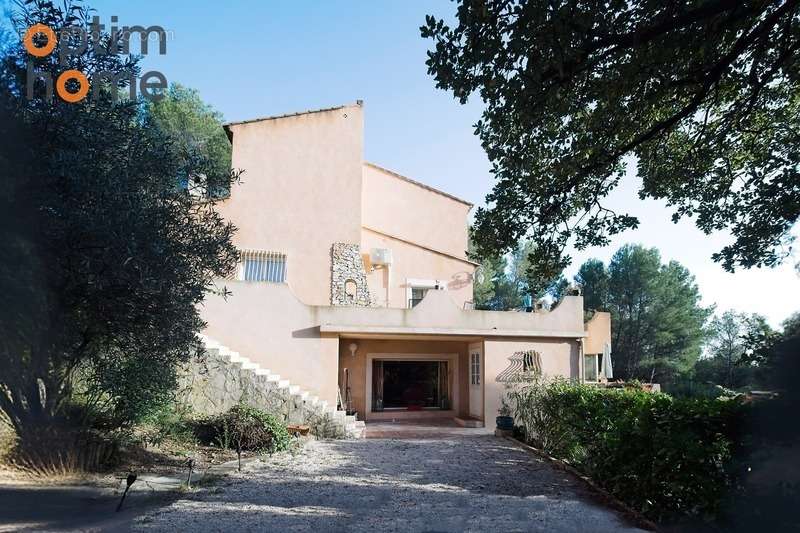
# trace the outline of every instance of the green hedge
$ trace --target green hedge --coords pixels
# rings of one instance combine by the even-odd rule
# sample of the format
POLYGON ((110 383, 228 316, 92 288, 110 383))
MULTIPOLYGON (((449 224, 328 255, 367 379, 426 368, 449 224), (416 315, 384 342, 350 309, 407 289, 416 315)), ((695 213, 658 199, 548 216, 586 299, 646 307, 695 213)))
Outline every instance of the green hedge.
POLYGON ((537 381, 518 386, 509 391, 509 402, 516 420, 530 443, 573 465, 616 496, 655 520, 663 520, 680 516, 715 515, 731 482, 728 468, 743 407, 738 401, 718 399, 675 399, 666 394, 646 392, 638 388, 610 389, 555 380, 547 382, 537 381))

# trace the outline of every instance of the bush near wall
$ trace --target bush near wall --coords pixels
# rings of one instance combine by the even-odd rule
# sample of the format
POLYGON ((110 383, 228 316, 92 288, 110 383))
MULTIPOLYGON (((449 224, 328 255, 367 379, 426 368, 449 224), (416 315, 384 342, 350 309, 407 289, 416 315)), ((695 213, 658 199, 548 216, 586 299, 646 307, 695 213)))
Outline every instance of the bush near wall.
POLYGON ((275 416, 258 408, 243 404, 239 404, 224 413, 210 417, 196 425, 196 433, 199 439, 203 442, 234 450, 238 452, 247 451, 270 454, 288 449, 292 441, 285 424, 275 416))
POLYGON ((744 407, 739 401, 719 399, 676 399, 666 394, 645 392, 639 388, 607 389, 560 380, 549 381, 537 380, 517 386, 509 391, 509 400, 517 424, 521 425, 527 442, 573 465, 611 493, 651 518, 660 521, 688 516, 714 516, 732 482, 730 464, 744 407))

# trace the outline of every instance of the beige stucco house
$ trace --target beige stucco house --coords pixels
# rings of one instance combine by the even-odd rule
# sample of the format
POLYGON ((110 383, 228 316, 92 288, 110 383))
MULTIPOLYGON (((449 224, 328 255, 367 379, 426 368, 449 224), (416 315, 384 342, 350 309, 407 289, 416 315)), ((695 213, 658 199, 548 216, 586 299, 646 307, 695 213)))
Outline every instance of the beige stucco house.
POLYGON ((600 312, 585 326, 581 296, 566 296, 554 310, 527 312, 473 311, 472 284, 478 265, 466 257, 470 203, 363 160, 363 105, 359 102, 353 105, 226 124, 233 149, 233 166, 245 172, 221 206, 221 213, 239 228, 234 239, 243 256, 234 279, 219 280, 232 293, 226 298, 210 295, 202 307, 208 338, 248 356, 250 360, 326 403, 357 412, 362 421, 451 416, 466 424, 493 426, 506 380, 525 366, 534 365, 546 374, 595 380, 591 364, 611 337, 608 315, 600 312))

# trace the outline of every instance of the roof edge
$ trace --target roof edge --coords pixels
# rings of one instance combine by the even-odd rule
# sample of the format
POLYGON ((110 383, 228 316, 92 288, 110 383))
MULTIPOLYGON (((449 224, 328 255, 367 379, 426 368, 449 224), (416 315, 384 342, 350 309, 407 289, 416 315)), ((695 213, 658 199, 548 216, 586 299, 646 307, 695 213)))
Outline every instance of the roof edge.
POLYGON ((409 335, 460 336, 477 337, 540 338, 561 338, 580 339, 588 337, 585 331, 534 330, 455 328, 429 326, 386 326, 339 324, 326 323, 319 326, 322 333, 380 334, 409 335))
POLYGON ((382 236, 400 242, 440 255, 465 263, 478 267, 482 264, 470 260, 465 257, 460 257, 451 253, 435 249, 428 246, 393 235, 384 232, 374 228, 362 224, 362 229, 382 236))
POLYGON ((446 197, 457 202, 464 204, 471 208, 475 205, 468 201, 436 188, 403 175, 370 162, 364 160, 363 164, 386 173, 394 177, 402 180, 427 190, 446 197))
POLYGON ((273 115, 238 121, 233 121, 222 124, 226 131, 229 127, 238 125, 277 119, 286 118, 324 112, 334 111, 349 107, 363 107, 363 100, 358 99, 354 102, 326 108, 313 109, 304 111, 273 115))

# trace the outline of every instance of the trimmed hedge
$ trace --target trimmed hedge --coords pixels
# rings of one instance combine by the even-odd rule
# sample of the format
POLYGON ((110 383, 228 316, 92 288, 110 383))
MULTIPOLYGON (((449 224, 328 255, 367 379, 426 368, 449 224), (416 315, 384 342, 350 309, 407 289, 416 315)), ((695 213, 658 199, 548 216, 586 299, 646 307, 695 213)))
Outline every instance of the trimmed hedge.
POLYGON ((612 389, 576 384, 563 380, 537 381, 516 386, 508 392, 513 413, 528 442, 573 465, 617 497, 655 520, 701 515, 712 516, 716 514, 732 480, 729 466, 744 406, 739 401, 719 399, 677 399, 665 394, 642 391, 638 388, 612 389))

